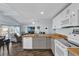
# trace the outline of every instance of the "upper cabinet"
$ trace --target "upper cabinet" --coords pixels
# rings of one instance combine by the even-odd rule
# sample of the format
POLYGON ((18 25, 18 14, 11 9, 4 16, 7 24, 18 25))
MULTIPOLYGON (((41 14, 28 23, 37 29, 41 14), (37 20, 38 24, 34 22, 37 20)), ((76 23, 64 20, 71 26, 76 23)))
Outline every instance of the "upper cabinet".
POLYGON ((79 25, 79 4, 72 4, 68 7, 57 16, 51 21, 53 21, 52 26, 53 24, 53 29, 59 28, 67 26, 75 26, 79 25))
POLYGON ((63 11, 65 13, 64 17, 62 21, 62 27, 69 26, 75 26, 79 25, 78 22, 78 16, 77 18, 78 14, 78 12, 77 14, 78 10, 77 6, 76 8, 77 4, 71 4, 70 6, 63 11))

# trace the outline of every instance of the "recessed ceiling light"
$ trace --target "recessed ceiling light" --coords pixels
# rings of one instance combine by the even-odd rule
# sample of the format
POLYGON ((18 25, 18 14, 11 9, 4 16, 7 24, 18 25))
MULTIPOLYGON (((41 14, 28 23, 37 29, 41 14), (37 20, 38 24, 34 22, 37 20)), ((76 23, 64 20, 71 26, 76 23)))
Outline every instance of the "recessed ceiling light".
POLYGON ((45 13, 42 11, 39 13, 43 15, 45 13))
POLYGON ((32 24, 34 25, 35 23, 33 20, 32 24))

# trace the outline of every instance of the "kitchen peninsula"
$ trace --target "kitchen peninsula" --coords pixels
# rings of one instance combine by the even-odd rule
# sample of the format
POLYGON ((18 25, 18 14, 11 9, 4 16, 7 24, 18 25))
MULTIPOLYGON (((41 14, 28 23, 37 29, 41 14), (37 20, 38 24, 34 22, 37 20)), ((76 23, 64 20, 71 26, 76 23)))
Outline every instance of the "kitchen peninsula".
POLYGON ((58 34, 26 34, 28 35, 23 35, 22 37, 23 45, 23 49, 51 49, 51 40, 54 39, 64 39, 68 38, 64 35, 58 34))

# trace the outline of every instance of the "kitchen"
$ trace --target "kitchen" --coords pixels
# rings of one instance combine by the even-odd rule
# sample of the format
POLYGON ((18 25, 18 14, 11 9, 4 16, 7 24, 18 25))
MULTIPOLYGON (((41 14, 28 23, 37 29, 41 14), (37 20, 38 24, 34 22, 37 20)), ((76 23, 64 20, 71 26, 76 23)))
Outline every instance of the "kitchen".
POLYGON ((79 47, 78 49, 79 45, 78 35, 79 33, 79 16, 78 18, 79 12, 79 4, 77 3, 47 3, 43 4, 45 3, 38 3, 34 4, 30 3, 29 4, 25 3, 6 3, 4 4, 0 4, 0 18, 1 16, 0 21, 1 19, 0 26, 0 36, 6 36, 6 31, 8 34, 8 38, 10 39, 10 43, 9 48, 10 55, 7 55, 7 50, 5 46, 6 45, 2 46, 1 47, 0 51, 1 49, 0 55, 3 56, 5 55, 10 56, 16 56, 14 55, 19 56, 79 56, 79 47), (4 46, 5 48, 5 49, 3 48, 4 46), (9 11, 11 12, 8 12, 9 11), (6 19, 8 20, 5 20, 6 19))

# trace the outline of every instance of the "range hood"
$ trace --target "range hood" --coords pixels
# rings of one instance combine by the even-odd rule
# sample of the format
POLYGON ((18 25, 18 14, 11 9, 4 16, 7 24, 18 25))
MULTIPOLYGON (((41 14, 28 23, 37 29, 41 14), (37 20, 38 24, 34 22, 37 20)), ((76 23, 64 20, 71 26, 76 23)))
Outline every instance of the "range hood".
POLYGON ((64 27, 61 28, 70 28, 79 27, 79 26, 66 26, 64 27))

